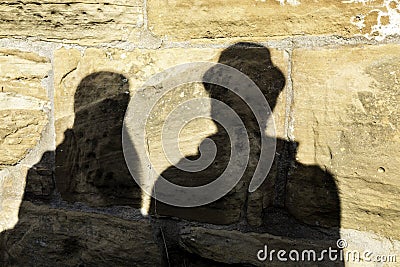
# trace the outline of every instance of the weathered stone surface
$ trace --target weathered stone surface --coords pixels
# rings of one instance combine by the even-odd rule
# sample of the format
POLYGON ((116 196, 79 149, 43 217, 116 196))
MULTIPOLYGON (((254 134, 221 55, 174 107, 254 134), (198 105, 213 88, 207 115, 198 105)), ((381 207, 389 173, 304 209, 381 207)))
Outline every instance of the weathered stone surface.
POLYGON ((42 130, 47 123, 47 117, 44 112, 37 110, 0 110, 0 142, 1 146, 0 155, 0 168, 9 165, 14 165, 26 155, 32 147, 36 145, 40 139, 42 130))
POLYGON ((31 167, 28 163, 32 160, 37 161, 35 154, 36 150, 28 156, 20 163, 15 166, 4 168, 0 173, 0 232, 4 230, 12 228, 18 221, 18 212, 22 199, 31 199, 35 198, 37 200, 49 199, 54 189, 53 175, 54 159, 54 153, 49 152, 45 152, 38 163, 31 167))
MULTIPOLYGON (((400 155, 398 147, 400 135, 398 118, 400 98, 399 76, 400 71, 399 58, 399 45, 387 45, 378 47, 368 46, 337 49, 309 50, 303 49, 295 50, 293 56, 294 65, 292 74, 294 90, 294 137, 299 144, 297 159, 303 168, 294 168, 288 179, 287 208, 302 221, 315 224, 312 217, 298 216, 299 208, 306 211, 310 209, 304 203, 312 203, 317 206, 326 204, 318 204, 312 196, 317 185, 301 182, 306 175, 310 165, 319 165, 327 173, 331 173, 335 179, 341 201, 341 227, 372 231, 393 238, 399 238, 400 234, 398 230, 400 210, 398 205, 400 189, 399 162, 400 155), (293 201, 292 196, 299 194, 294 190, 299 182, 302 186, 302 190, 307 197, 293 201)), ((324 187, 323 181, 319 180, 320 185, 324 187)))
POLYGON ((19 161, 26 156, 30 149, 34 147, 40 139, 42 131, 48 120, 47 114, 49 105, 46 89, 42 85, 42 80, 46 77, 51 68, 49 60, 34 53, 7 49, 0 49, 0 85, 1 89, 0 96, 0 168, 9 165, 14 165, 19 161))
POLYGON ((94 2, 86 1, 72 1, 61 3, 45 0, 36 2, 22 1, 15 3, 4 2, 0 4, 0 9, 2 14, 0 32, 0 37, 21 36, 33 37, 44 40, 50 40, 86 44, 90 44, 102 42, 109 42, 125 40, 137 39, 143 24, 143 4, 139 1, 132 1, 122 0, 109 2, 107 0, 94 2))
POLYGON ((17 223, 18 219, 18 210, 21 203, 22 197, 24 193, 25 183, 25 178, 28 168, 26 167, 17 165, 19 170, 10 173, 7 168, 3 169, 1 173, 3 177, 1 177, 0 182, 1 187, 0 194, 0 231, 2 231, 13 227, 17 223))
MULTIPOLYGON (((400 188, 399 163, 400 45, 386 45, 396 42, 400 36, 393 36, 381 44, 360 38, 346 38, 360 35, 380 40, 389 35, 400 34, 400 0, 359 0, 333 1, 323 0, 163 1, 159 0, 73 1, 66 2, 43 0, 33 1, 0 2, 0 46, 12 48, 0 50, 0 266, 161 266, 271 266, 329 266, 328 262, 259 262, 257 252, 268 244, 268 250, 315 249, 336 248, 336 240, 343 238, 348 244, 345 250, 373 251, 375 255, 396 255, 398 262, 400 255, 400 188), (196 208, 176 208, 156 202, 141 192, 128 172, 122 152, 121 137, 123 116, 129 99, 150 76, 177 64, 196 61, 219 62, 238 68, 254 80, 269 100, 274 112, 278 138, 275 162, 264 184, 254 193, 246 192, 258 158, 260 138, 268 137, 268 124, 266 133, 257 130, 255 121, 246 106, 229 93, 201 83, 181 85, 163 97, 147 116, 146 143, 154 169, 171 181, 183 185, 195 186, 209 182, 221 173, 229 159, 230 144, 223 128, 209 119, 201 118, 188 122, 177 135, 161 136, 168 115, 181 104, 192 99, 211 96, 231 105, 244 120, 248 130, 251 152, 248 168, 243 178, 229 194, 209 205, 196 208), (219 153, 211 168, 190 175, 173 166, 183 158, 196 159, 206 137, 217 143, 219 153), (178 138, 181 155, 171 162, 166 158, 162 140, 169 144, 178 138), (227 45, 244 40, 271 43, 278 50, 247 43, 245 48, 233 49, 227 45), (139 213, 139 207, 151 214, 151 221, 144 220, 139 213), (40 52, 53 58, 47 58, 34 53, 18 51, 13 48, 40 52)), ((341 266, 386 266, 386 264, 362 261, 337 264, 341 266)), ((219 112, 210 102, 198 108, 213 117, 219 112)), ((158 175, 150 175, 142 174, 146 186, 151 188, 158 175)), ((149 95, 160 87, 145 88, 149 95)))
POLYGON ((34 53, 2 48, 0 51, 0 70, 1 92, 14 93, 22 95, 35 97, 40 99, 47 100, 48 98, 46 89, 41 85, 42 79, 46 77, 51 68, 51 65, 49 59, 40 56, 34 53))
POLYGON ((390 267, 398 265, 400 252, 400 241, 376 235, 371 232, 363 232, 351 229, 341 229, 341 239, 346 241, 347 246, 344 250, 344 258, 346 261, 346 266, 355 267, 364 267, 362 266, 370 267, 378 265, 390 267), (354 251, 358 252, 362 255, 365 251, 372 252, 372 254, 367 255, 369 259, 362 256, 357 259, 358 255, 353 253, 354 251))
MULTIPOLYGON (((89 165, 88 172, 93 174, 84 175, 86 168, 79 168, 79 173, 74 191, 88 195, 90 199, 79 199, 97 205, 102 205, 113 202, 95 199, 99 193, 90 186, 85 185, 87 177, 94 180, 107 173, 108 164, 104 160, 112 160, 113 170, 117 165, 119 170, 126 168, 123 157, 117 156, 121 149, 120 145, 113 144, 113 150, 103 142, 109 142, 110 137, 100 135, 111 123, 114 127, 113 140, 120 140, 117 129, 122 124, 97 121, 110 116, 100 115, 102 102, 111 100, 114 94, 108 94, 102 86, 103 82, 94 78, 93 73, 105 71, 121 74, 129 80, 129 85, 123 91, 130 92, 132 96, 147 78, 159 72, 180 63, 203 61, 219 62, 240 68, 239 64, 243 65, 242 71, 257 83, 270 102, 271 108, 275 108, 275 119, 278 136, 284 136, 285 93, 280 93, 284 88, 287 65, 284 52, 260 46, 246 49, 194 49, 168 49, 155 51, 143 50, 137 50, 130 52, 114 50, 87 49, 82 56, 76 50, 61 49, 55 52, 55 108, 57 143, 60 150, 66 150, 60 147, 66 145, 68 133, 75 132, 76 145, 79 141, 78 127, 87 132, 92 132, 98 136, 94 138, 87 136, 83 139, 97 139, 97 145, 78 145, 80 153, 72 149, 72 154, 80 155, 80 160, 68 160, 84 166, 83 156, 97 151, 92 161, 97 164, 85 163, 89 165), (76 88, 82 88, 82 82, 86 79, 92 79, 90 91, 84 100, 76 88), (75 111, 82 112, 78 117, 75 111), (96 105, 89 104, 94 100, 96 105), (81 126, 77 124, 77 117, 81 126), (99 176, 99 169, 103 169, 99 176), (77 100, 79 104, 77 109, 77 100)), ((147 128, 148 147, 154 167, 160 174, 171 166, 163 153, 160 136, 165 117, 176 106, 186 100, 209 95, 202 84, 197 84, 176 89, 158 102, 149 117, 147 128)), ((193 212, 166 212, 169 215, 212 222, 229 223, 237 221, 245 202, 248 183, 249 178, 238 185, 230 197, 231 202, 217 204, 216 208, 206 208, 200 213, 193 208, 193 212)), ((204 138, 215 134, 217 127, 208 120, 202 119, 188 124, 181 132, 179 137, 181 150, 185 156, 196 155, 199 145, 204 138)), ((258 207, 250 212, 256 217, 261 217, 262 207, 258 207)), ((126 173, 120 176, 133 182, 132 178, 126 173)), ((253 169, 257 160, 254 156, 251 163, 253 169)), ((64 179, 65 174, 58 177, 56 172, 56 179, 64 179)), ((257 134, 253 132, 254 140, 258 139, 257 134)), ((150 205, 149 200, 141 206, 150 205)), ((58 161, 55 165, 59 166, 63 163, 58 161)), ((141 198, 136 194, 133 198, 141 198)), ((249 119, 247 123, 254 123, 249 119)), ((183 180, 188 179, 181 175, 183 180)), ((243 113, 245 109, 238 111, 243 113)))
POLYGON ((352 36, 361 32, 354 22, 359 14, 367 14, 375 8, 381 8, 382 1, 366 1, 362 3, 355 1, 347 1, 356 3, 345 3, 346 1, 331 1, 327 0, 317 1, 308 0, 291 2, 299 2, 299 5, 291 5, 287 3, 283 6, 277 1, 265 1, 243 0, 232 1, 224 0, 199 2, 150 0, 148 4, 149 27, 157 36, 165 36, 171 40, 188 40, 193 39, 243 37, 241 38, 280 37, 295 35, 331 35, 352 36))
MULTIPOLYGON (((256 266, 294 266, 301 262, 301 266, 315 266, 316 261, 308 260, 301 261, 302 251, 307 250, 314 250, 319 259, 321 251, 330 247, 337 249, 336 244, 326 240, 298 239, 276 236, 266 233, 245 233, 237 231, 222 230, 210 229, 198 227, 188 227, 181 232, 180 241, 181 246, 186 250, 190 252, 215 261, 231 264, 236 264, 256 266), (290 261, 288 255, 291 250, 295 250, 299 252, 299 261, 290 261), (283 257, 288 259, 288 261, 279 261, 276 253, 280 250, 284 250, 287 252, 283 257), (267 256, 264 252, 260 254, 261 257, 266 256, 265 261, 258 260, 257 255, 260 250, 264 250, 265 244, 267 247, 267 256)), ((324 266, 343 266, 343 263, 338 261, 329 261, 327 256, 323 262, 324 266)), ((307 255, 304 255, 305 259, 307 259, 307 255)), ((292 256, 296 257, 294 253, 292 256)))
MULTIPOLYGON (((400 15, 400 4, 398 0, 381 0, 376 2, 376 8, 373 8, 366 12, 361 13, 356 15, 352 17, 352 23, 359 28, 361 33, 368 38, 374 38, 377 40, 383 40, 386 36, 398 34, 400 33, 400 25, 399 21, 400 15)), ((349 2, 357 2, 353 0, 349 2)))
POLYGON ((76 266, 80 265, 91 266, 107 266, 111 265, 126 266, 161 266, 161 255, 159 249, 154 240, 152 229, 147 220, 127 220, 108 215, 52 208, 48 206, 39 206, 24 201, 20 208, 18 224, 12 229, 0 234, 0 262, 6 266, 76 266))

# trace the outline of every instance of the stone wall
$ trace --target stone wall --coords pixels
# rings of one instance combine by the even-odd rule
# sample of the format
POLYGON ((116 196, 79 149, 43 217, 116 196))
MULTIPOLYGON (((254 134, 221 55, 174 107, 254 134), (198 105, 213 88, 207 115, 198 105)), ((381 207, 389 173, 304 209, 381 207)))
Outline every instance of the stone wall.
MULTIPOLYGON (((120 266, 222 266, 229 265, 262 266, 269 263, 257 260, 257 253, 266 244, 275 249, 320 249, 336 246, 336 239, 343 238, 349 243, 345 250, 371 250, 377 255, 396 255, 400 262, 400 36, 400 4, 397 0, 305 1, 248 0, 188 1, 136 0, 55 2, 40 0, 0 3, 0 199, 0 263, 6 266, 55 266, 100 266, 114 264, 120 266), (232 105, 246 123, 251 151, 248 165, 243 178, 226 196, 210 204, 195 208, 176 208, 156 202, 143 194, 131 177, 123 157, 121 142, 122 122, 129 99, 152 76, 177 64, 200 61, 217 62, 237 68, 251 78, 260 88, 273 110, 277 141, 275 160, 266 180, 254 193, 248 193, 248 187, 258 161, 260 133, 246 107, 225 92, 213 91, 200 83, 180 86, 163 98, 155 107, 146 129, 148 148, 155 169, 179 183, 193 185, 200 184, 223 170, 226 163, 225 138, 218 125, 207 119, 191 121, 180 133, 180 150, 189 158, 197 155, 199 146, 206 137, 212 139, 222 151, 212 168, 196 175, 185 174, 174 168, 164 155, 161 140, 162 127, 168 113, 187 100, 210 96, 232 105), (151 214, 144 218, 139 211, 144 207, 151 214)), ((387 266, 362 261, 346 261, 346 266, 387 266)), ((213 107, 206 104, 203 109, 212 115, 213 107)), ((335 266, 345 266, 337 261, 325 263, 335 266)), ((275 262, 276 266, 296 263, 275 262)))

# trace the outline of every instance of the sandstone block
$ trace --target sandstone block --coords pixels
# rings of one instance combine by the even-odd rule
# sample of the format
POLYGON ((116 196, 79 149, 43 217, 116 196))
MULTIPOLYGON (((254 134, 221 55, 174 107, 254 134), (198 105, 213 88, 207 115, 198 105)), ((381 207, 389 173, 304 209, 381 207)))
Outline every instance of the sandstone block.
POLYGON ((399 63, 399 45, 386 45, 384 46, 364 46, 335 49, 308 50, 302 49, 295 50, 293 56, 294 118, 294 137, 299 144, 297 158, 299 168, 294 167, 288 178, 287 208, 295 214, 302 208, 308 216, 297 215, 300 220, 313 224, 318 224, 315 216, 309 213, 308 203, 312 206, 321 206, 322 212, 331 203, 338 201, 333 198, 323 175, 315 174, 312 181, 305 182, 303 178, 308 175, 311 165, 319 165, 325 174, 333 175, 339 194, 341 205, 341 227, 372 231, 393 238, 399 238, 400 234, 396 227, 399 223, 400 211, 398 204, 400 191, 399 160, 400 156, 398 146, 400 138, 398 106, 400 102, 399 63), (316 198, 312 197, 317 187, 326 188, 326 200, 318 203, 316 198), (304 195, 303 200, 293 201, 300 194, 304 195), (301 183, 302 193, 295 190, 301 183))
POLYGON ((1 148, 0 157, 1 159, 0 166, 14 165, 26 155, 29 151, 32 148, 37 144, 40 139, 43 128, 47 123, 47 118, 46 113, 38 110, 2 110, 0 113, 0 136, 1 148))
MULTIPOLYGON (((225 0, 196 2, 186 1, 175 1, 149 0, 148 7, 149 26, 153 33, 161 37, 165 36, 169 40, 185 40, 215 38, 234 38, 238 37, 245 38, 279 38, 296 35, 329 35, 352 36, 363 33, 371 33, 369 26, 362 22, 362 18, 373 16, 370 12, 375 9, 387 12, 382 1, 331 1, 327 0, 317 1, 306 0, 302 1, 267 1, 241 0, 231 1, 225 0)), ((372 24, 377 24, 376 17, 372 24)), ((392 13, 397 12, 394 8, 392 13)), ((396 33, 395 29, 392 34, 396 33)))
MULTIPOLYGON (((224 263, 257 266, 296 266, 300 262, 287 261, 281 261, 277 259, 276 254, 279 250, 283 250, 287 252, 284 257, 288 258, 288 253, 292 250, 298 251, 301 258, 303 250, 314 250, 318 256, 323 249, 328 249, 329 247, 336 248, 335 242, 328 240, 297 239, 271 235, 267 233, 245 233, 237 231, 210 229, 198 227, 189 227, 181 231, 180 240, 180 245, 189 252, 197 254, 205 258, 224 263), (257 255, 260 250, 266 251, 260 254, 261 257, 266 256, 264 261, 258 259, 257 255), (270 256, 273 249, 272 256, 270 256)), ((344 266, 340 261, 330 261, 326 259, 320 261, 326 266, 344 266)), ((315 266, 315 261, 301 261, 301 266, 315 266)))
POLYGON ((6 49, 0 49, 0 70, 1 92, 13 93, 33 97, 40 99, 47 100, 48 98, 47 91, 41 84, 42 79, 46 77, 51 68, 51 65, 49 59, 30 52, 23 52, 18 50, 6 49))
POLYGON ((85 44, 102 43, 135 39, 140 32, 143 24, 143 4, 139 1, 132 1, 122 0, 110 2, 106 0, 97 2, 83 1, 72 1, 61 3, 46 0, 33 2, 23 1, 17 3, 11 4, 7 2, 0 4, 0 10, 2 14, 2 22, 0 28, 0 37, 22 36, 34 37, 43 40, 61 41, 65 42, 85 44), (34 32, 32 29, 34 24, 34 32))
POLYGON ((29 265, 52 266, 56 265, 63 266, 89 265, 104 266, 108 265, 129 266, 135 265, 140 266, 161 266, 161 255, 153 237, 152 229, 147 220, 127 220, 108 215, 52 208, 48 206, 39 206, 24 201, 19 210, 19 221, 13 229, 0 233, 0 262, 5 265, 29 265))
POLYGON ((0 97, 0 143, 1 147, 0 154, 0 167, 5 166, 14 165, 26 156, 27 153, 37 144, 40 139, 42 131, 48 120, 47 114, 49 105, 46 89, 42 85, 42 80, 46 77, 51 68, 51 65, 48 59, 33 53, 6 49, 0 49, 0 84, 1 88, 0 97))

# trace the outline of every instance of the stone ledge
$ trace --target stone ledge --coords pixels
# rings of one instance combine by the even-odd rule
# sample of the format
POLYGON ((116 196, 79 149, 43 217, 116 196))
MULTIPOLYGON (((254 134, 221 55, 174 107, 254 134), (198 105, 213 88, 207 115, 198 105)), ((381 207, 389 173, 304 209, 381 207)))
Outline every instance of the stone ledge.
POLYGON ((65 266, 76 266, 80 264, 102 266, 108 265, 129 266, 136 264, 143 266, 159 266, 161 262, 161 255, 158 247, 154 240, 152 227, 146 219, 131 221, 107 215, 90 213, 53 208, 45 205, 37 205, 24 201, 20 207, 18 223, 15 227, 0 234, 0 262, 15 265, 55 266, 54 264, 65 266))

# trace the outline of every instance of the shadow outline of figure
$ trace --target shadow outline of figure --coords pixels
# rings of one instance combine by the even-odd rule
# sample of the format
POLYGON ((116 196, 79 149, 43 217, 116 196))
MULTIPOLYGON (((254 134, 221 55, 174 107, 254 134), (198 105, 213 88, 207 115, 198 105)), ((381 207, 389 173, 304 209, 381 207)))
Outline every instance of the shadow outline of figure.
MULTIPOLYGON (((128 78, 120 74, 111 72, 98 72, 89 75, 82 79, 75 92, 75 102, 74 106, 75 114, 74 126, 64 133, 64 141, 56 148, 56 163, 55 178, 57 187, 63 199, 72 202, 82 202, 98 206, 121 205, 140 206, 140 190, 132 178, 126 165, 122 149, 122 132, 124 115, 130 99, 128 78)), ((138 162, 133 164, 138 167, 138 162)))
MULTIPOLYGON (((246 127, 250 143, 250 158, 246 171, 237 185, 227 195, 212 203, 202 206, 190 208, 172 206, 152 199, 150 212, 161 219, 171 217, 175 217, 191 221, 225 225, 237 225, 246 231, 253 231, 269 233, 290 238, 308 239, 318 241, 322 240, 335 250, 336 242, 340 237, 340 201, 336 184, 333 175, 326 170, 317 165, 306 165, 297 161, 296 156, 299 143, 278 138, 276 146, 277 150, 276 156, 269 174, 260 187, 253 193, 246 192, 258 161, 260 152, 260 143, 262 138, 272 138, 265 135, 260 129, 264 131, 267 126, 268 118, 261 122, 257 122, 254 115, 244 101, 230 90, 218 86, 205 83, 204 86, 210 97, 223 102, 232 108, 240 116, 246 127)), ((253 80, 263 93, 273 111, 277 104, 278 98, 285 86, 285 78, 282 72, 272 62, 269 49, 264 46, 255 43, 241 42, 224 49, 221 53, 218 63, 224 64, 237 69, 253 80)), ((160 175, 171 182, 183 186, 199 186, 209 183, 218 177, 227 165, 230 154, 230 148, 229 139, 223 126, 215 122, 218 132, 206 138, 213 140, 217 148, 217 154, 212 164, 206 169, 196 173, 186 172, 174 166, 169 167, 160 175)), ((189 160, 196 160, 201 156, 199 147, 198 153, 184 157, 189 160)), ((219 111, 212 105, 211 110, 211 119, 219 111)), ((342 262, 335 261, 333 266, 343 266, 342 262)), ((204 75, 219 75, 211 70, 204 75)), ((157 188, 157 180, 154 187, 157 188)))
MULTIPOLYGON (((99 71, 91 74, 83 78, 76 89, 74 97, 74 109, 75 117, 73 127, 64 131, 64 141, 53 151, 48 151, 43 154, 40 161, 28 170, 23 198, 20 206, 17 224, 13 228, 0 233, 0 266, 25 264, 46 266, 57 261, 61 265, 104 264, 103 257, 128 266, 132 263, 131 253, 121 252, 126 258, 117 259, 118 252, 110 248, 109 255, 97 255, 96 250, 90 247, 102 235, 91 228, 96 228, 91 224, 97 220, 96 213, 85 213, 87 210, 118 213, 123 206, 140 207, 141 192, 139 187, 132 178, 126 165, 122 149, 122 132, 123 120, 130 97, 128 79, 122 74, 106 71, 99 71), (75 215, 75 211, 84 213, 75 215)), ((101 247, 111 244, 117 248, 116 241, 105 238, 101 247)), ((113 222, 104 217, 105 225, 113 222)), ((120 248, 127 245, 123 243, 119 243, 120 248)), ((139 212, 133 215, 140 219, 139 212)))

